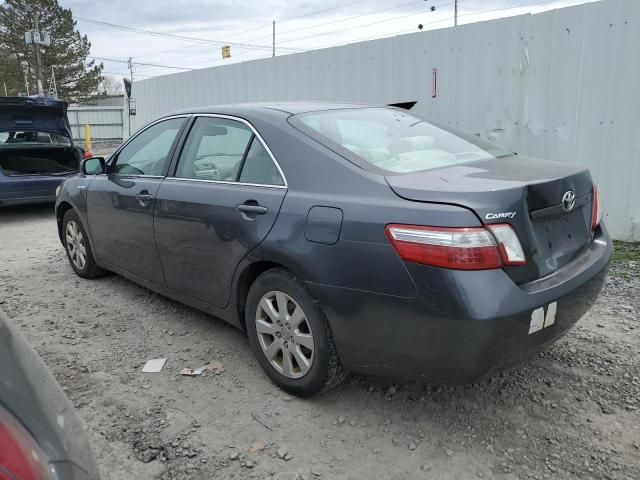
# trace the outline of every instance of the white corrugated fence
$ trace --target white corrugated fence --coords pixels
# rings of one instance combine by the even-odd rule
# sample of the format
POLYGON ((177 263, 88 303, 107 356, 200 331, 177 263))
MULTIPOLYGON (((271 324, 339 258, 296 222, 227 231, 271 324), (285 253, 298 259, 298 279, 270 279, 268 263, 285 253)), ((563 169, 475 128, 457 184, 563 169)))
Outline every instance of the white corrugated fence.
POLYGON ((71 125, 72 133, 74 140, 84 140, 84 126, 88 123, 91 127, 91 137, 93 141, 118 141, 123 139, 123 124, 124 108, 121 106, 68 106, 68 117, 71 125))

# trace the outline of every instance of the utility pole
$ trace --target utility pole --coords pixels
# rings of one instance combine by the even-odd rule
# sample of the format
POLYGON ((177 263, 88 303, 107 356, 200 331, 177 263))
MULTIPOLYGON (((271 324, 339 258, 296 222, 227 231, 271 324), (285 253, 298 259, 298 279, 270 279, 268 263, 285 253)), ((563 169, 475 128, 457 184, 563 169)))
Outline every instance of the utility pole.
POLYGON ((272 57, 275 57, 275 42, 276 42, 275 38, 276 32, 275 28, 276 23, 274 19, 273 21, 273 25, 272 42, 272 57))
POLYGON ((35 18, 35 28, 34 35, 38 38, 34 41, 34 45, 36 49, 36 68, 37 66, 36 74, 37 78, 36 79, 37 83, 38 95, 42 96, 44 92, 43 93, 42 78, 42 66, 41 62, 40 41, 39 18, 39 15, 36 11, 35 18))
POLYGON ((130 80, 132 84, 133 82, 133 70, 132 61, 132 57, 129 57, 127 63, 130 74, 130 80))
POLYGON ((458 0, 454 0, 454 26, 457 26, 458 24, 458 0))
POLYGON ((128 107, 128 128, 129 138, 131 135, 131 98, 133 87, 133 74, 132 57, 129 57, 128 62, 127 62, 130 74, 130 92, 127 99, 128 107))
POLYGON ((6 83, 3 81, 4 90, 5 96, 8 96, 6 83))
MULTIPOLYGON (((29 31, 25 32, 25 41, 28 46, 34 44, 36 56, 36 73, 37 93, 42 96, 44 94, 43 90, 42 71, 41 46, 48 47, 51 45, 51 38, 48 32, 40 32, 39 27, 39 13, 36 13, 34 17, 34 29, 29 31)), ((27 91, 28 89, 28 83, 27 85, 27 91)))

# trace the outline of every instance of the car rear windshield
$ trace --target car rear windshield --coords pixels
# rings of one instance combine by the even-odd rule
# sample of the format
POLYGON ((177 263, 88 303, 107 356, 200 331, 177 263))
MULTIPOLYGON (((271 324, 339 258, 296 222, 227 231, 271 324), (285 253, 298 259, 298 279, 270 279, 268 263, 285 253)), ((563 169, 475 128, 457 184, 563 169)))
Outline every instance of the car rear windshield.
POLYGON ((57 133, 53 133, 37 131, 0 131, 0 147, 7 145, 52 145, 50 144, 68 146, 71 144, 70 139, 57 133))
POLYGON ((373 166, 390 173, 404 173, 454 165, 476 160, 486 160, 512 154, 475 136, 462 133, 441 125, 430 123, 398 109, 373 108, 344 109, 316 112, 298 115, 293 123, 308 135, 363 167, 373 166))

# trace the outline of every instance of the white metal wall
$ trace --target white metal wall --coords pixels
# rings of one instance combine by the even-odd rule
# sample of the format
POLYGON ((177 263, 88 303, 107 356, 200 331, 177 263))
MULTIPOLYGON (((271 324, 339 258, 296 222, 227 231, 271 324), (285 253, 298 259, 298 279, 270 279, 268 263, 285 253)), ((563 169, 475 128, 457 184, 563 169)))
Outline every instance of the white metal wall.
POLYGON ((136 82, 132 91, 137 103, 137 115, 132 118, 132 131, 164 113, 186 107, 238 102, 281 100, 334 100, 381 103, 418 100, 415 111, 485 137, 522 154, 583 165, 590 168, 603 193, 607 225, 616 239, 640 239, 640 0, 606 0, 532 15, 526 15, 354 44, 304 53, 170 75, 136 82), (433 68, 437 70, 437 96, 433 98, 433 68))
POLYGON ((84 140, 84 126, 88 123, 91 127, 91 137, 93 141, 110 140, 121 140, 123 137, 123 112, 124 110, 122 106, 111 107, 105 106, 70 106, 68 109, 68 117, 71 125, 72 133, 74 140, 84 140))

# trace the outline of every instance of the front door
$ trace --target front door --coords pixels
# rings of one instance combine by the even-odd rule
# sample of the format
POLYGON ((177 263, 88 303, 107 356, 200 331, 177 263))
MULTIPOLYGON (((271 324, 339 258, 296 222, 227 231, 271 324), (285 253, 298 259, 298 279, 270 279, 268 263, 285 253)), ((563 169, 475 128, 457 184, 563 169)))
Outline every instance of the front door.
POLYGON ((185 122, 185 118, 179 117, 161 121, 152 125, 137 135, 122 148, 110 161, 108 174, 98 175, 92 180, 88 188, 87 199, 88 220, 94 253, 98 261, 106 262, 157 283, 163 283, 163 272, 155 243, 153 225, 153 215, 156 194, 164 177, 181 129, 185 122))
POLYGON ((169 287, 195 298, 220 307, 225 307, 229 300, 233 275, 241 259, 264 239, 275 221, 286 192, 285 181, 271 154, 249 125, 242 121, 212 116, 203 116, 196 119, 186 140, 173 175, 164 180, 156 196, 155 225, 156 241, 164 269, 166 283, 169 287))

